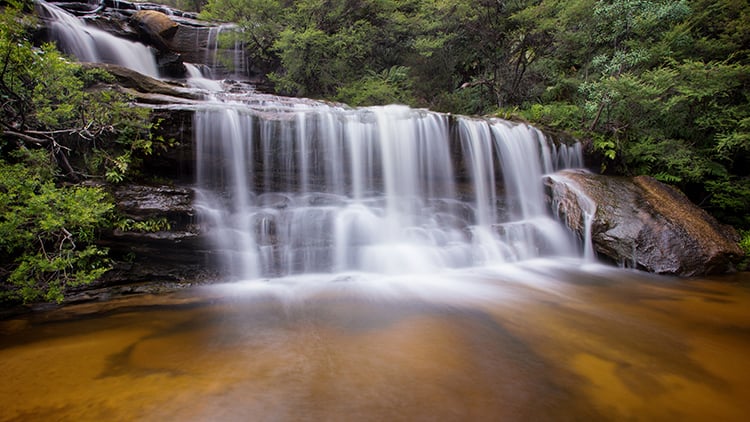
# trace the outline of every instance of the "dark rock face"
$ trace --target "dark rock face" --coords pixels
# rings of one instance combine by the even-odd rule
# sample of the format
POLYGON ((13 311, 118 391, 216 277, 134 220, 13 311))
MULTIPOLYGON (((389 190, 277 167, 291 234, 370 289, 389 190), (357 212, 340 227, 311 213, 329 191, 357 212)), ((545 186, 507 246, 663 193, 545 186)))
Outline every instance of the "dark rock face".
POLYGON ((141 231, 131 228, 123 230, 117 229, 107 234, 98 243, 110 249, 110 255, 115 262, 113 270, 106 274, 102 282, 107 285, 120 284, 129 284, 141 281, 157 282, 200 282, 214 277, 209 260, 211 253, 196 221, 196 212, 193 207, 193 190, 185 186, 165 186, 126 185, 117 187, 113 192, 120 215, 129 220, 131 224, 148 222, 161 221, 157 231, 141 231))
POLYGON ((563 220, 575 231, 584 235, 586 213, 593 214, 591 224, 591 236, 597 252, 615 261, 657 273, 685 276, 731 272, 734 264, 743 254, 737 243, 737 235, 731 227, 722 226, 712 217, 689 201, 682 193, 649 177, 619 178, 601 176, 579 171, 562 171, 545 179, 549 197, 563 220))

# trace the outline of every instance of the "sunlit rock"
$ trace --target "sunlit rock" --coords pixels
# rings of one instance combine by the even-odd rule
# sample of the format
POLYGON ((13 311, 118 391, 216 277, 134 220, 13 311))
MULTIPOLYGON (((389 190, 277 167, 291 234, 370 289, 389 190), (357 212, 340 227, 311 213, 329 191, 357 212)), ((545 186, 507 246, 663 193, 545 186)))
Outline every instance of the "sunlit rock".
POLYGON ((129 89, 128 93, 145 102, 158 104, 161 103, 172 103, 185 102, 181 100, 197 100, 202 98, 201 94, 197 93, 193 90, 189 90, 177 84, 168 82, 153 78, 126 67, 113 64, 101 63, 82 63, 83 68, 100 68, 105 70, 116 79, 119 87, 129 89))
POLYGON ((173 38, 179 26, 167 15, 161 12, 153 10, 139 10, 131 16, 131 21, 137 25, 141 30, 150 35, 156 35, 166 40, 173 38))

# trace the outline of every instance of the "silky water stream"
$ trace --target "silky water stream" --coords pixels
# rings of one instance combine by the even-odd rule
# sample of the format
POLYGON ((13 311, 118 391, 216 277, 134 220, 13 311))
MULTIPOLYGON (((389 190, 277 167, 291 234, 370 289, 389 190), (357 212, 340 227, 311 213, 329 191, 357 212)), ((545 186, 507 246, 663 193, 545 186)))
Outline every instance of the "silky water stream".
POLYGON ((196 195, 203 229, 212 235, 217 267, 225 272, 225 282, 161 295, 144 295, 17 316, 0 321, 0 421, 95 420, 278 421, 319 420, 557 421, 606 420, 744 420, 750 412, 750 281, 746 273, 714 279, 676 279, 598 264, 587 241, 575 237, 555 219, 544 199, 541 176, 561 168, 582 166, 579 146, 557 145, 533 127, 496 120, 472 119, 395 106, 354 109, 343 106, 222 90, 220 82, 195 79, 190 85, 210 92, 210 101, 177 106, 195 111, 196 195))

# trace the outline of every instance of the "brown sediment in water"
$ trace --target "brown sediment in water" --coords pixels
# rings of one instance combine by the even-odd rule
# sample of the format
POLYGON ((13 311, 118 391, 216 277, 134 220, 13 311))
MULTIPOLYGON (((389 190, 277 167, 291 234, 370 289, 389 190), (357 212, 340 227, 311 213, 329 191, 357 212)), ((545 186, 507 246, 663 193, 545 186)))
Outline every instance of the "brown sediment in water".
POLYGON ((181 292, 170 296, 148 296, 111 304, 98 314, 90 304, 50 314, 0 322, 1 420, 565 420, 743 420, 750 410, 750 360, 750 289, 745 275, 742 282, 658 279, 645 280, 627 271, 601 277, 573 272, 559 276, 567 281, 482 281, 500 294, 493 298, 424 300, 418 297, 386 298, 328 290, 295 300, 273 295, 228 295, 209 290, 181 292))

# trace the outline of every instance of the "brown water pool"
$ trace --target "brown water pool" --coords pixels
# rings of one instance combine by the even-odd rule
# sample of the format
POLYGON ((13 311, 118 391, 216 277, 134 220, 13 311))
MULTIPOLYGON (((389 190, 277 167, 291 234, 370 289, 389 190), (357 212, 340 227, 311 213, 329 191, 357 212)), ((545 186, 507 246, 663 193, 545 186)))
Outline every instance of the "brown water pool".
POLYGON ((109 302, 77 305, 0 321, 0 421, 421 421, 585 421, 596 420, 747 421, 750 414, 750 277, 747 273, 715 279, 680 280, 597 266, 588 268, 533 262, 524 266, 446 275, 381 279, 359 275, 325 276, 203 287, 160 296, 141 296, 109 302))

